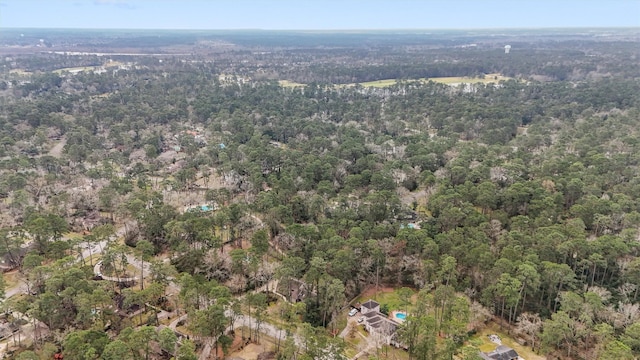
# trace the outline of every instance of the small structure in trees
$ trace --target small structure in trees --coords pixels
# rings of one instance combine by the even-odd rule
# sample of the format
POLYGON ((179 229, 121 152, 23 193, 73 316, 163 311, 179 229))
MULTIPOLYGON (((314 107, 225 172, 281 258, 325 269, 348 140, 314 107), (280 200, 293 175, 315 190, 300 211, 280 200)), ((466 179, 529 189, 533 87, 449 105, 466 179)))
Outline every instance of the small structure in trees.
POLYGON ((305 282, 295 279, 291 279, 289 282, 289 293, 287 297, 291 303, 295 303, 303 301, 309 294, 308 286, 305 282))

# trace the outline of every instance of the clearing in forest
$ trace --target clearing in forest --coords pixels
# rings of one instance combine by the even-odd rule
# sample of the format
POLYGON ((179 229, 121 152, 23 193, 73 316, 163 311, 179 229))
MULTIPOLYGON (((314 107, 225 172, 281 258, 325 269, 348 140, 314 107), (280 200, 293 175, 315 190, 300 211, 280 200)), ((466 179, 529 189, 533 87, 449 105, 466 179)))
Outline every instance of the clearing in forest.
MULTIPOLYGON (((508 80, 512 78, 496 73, 486 74, 481 77, 469 77, 465 76, 451 77, 443 77, 421 78, 417 81, 425 82, 432 81, 449 85, 470 84, 482 83, 485 84, 508 80)), ((360 85, 367 87, 385 87, 393 85, 397 82, 397 79, 383 79, 385 80, 380 80, 360 83, 360 85)), ((414 81, 411 79, 407 79, 407 81, 414 81)))
POLYGON ((287 80, 279 80, 278 82, 281 87, 289 88, 296 87, 302 87, 306 86, 306 84, 295 82, 287 80))
MULTIPOLYGON (((405 81, 416 81, 425 82, 432 81, 449 85, 472 84, 482 83, 485 84, 514 79, 497 73, 493 73, 491 74, 486 74, 481 77, 470 77, 466 76, 450 77, 438 77, 414 79, 405 79, 405 81)), ((338 87, 351 87, 357 85, 357 84, 366 87, 382 88, 391 86, 396 84, 399 79, 382 79, 378 80, 358 83, 340 84, 335 85, 338 87)), ((279 85, 286 88, 303 87, 307 85, 302 83, 286 80, 279 80, 279 85)))
POLYGON ((523 358, 529 360, 545 360, 546 357, 539 355, 532 351, 530 347, 521 345, 506 333, 505 329, 500 329, 499 325, 494 322, 489 322, 485 328, 477 332, 470 340, 473 342, 483 343, 479 347, 480 350, 484 352, 494 351, 497 345, 489 340, 489 335, 495 334, 499 336, 502 344, 512 348, 523 358))

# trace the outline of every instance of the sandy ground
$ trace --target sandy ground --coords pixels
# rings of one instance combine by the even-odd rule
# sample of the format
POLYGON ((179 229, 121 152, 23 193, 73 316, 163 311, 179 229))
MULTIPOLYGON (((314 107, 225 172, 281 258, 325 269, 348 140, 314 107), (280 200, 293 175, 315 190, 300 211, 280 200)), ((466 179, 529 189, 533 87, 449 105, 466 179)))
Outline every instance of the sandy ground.
POLYGON ((63 139, 53 146, 49 152, 49 155, 54 156, 52 157, 60 158, 65 145, 66 145, 66 140, 64 137, 63 139))
POLYGON ((246 360, 253 360, 257 359, 258 355, 268 350, 263 344, 259 345, 250 343, 243 349, 239 351, 232 353, 230 357, 238 358, 242 358, 246 360))
POLYGON ((242 344, 242 332, 238 328, 231 348, 233 351, 225 358, 236 359, 253 360, 257 359, 258 355, 264 352, 273 350, 273 344, 268 341, 261 340, 261 344, 250 343, 245 346, 241 349, 240 348, 242 344))

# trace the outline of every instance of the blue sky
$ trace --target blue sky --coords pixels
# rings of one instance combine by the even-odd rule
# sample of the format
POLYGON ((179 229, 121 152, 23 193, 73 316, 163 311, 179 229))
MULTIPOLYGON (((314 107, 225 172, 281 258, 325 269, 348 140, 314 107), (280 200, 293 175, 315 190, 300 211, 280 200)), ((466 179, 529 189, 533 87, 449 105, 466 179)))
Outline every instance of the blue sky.
POLYGON ((419 29, 488 28, 538 27, 640 27, 640 0, 0 0, 0 27, 75 28, 177 29, 419 29))

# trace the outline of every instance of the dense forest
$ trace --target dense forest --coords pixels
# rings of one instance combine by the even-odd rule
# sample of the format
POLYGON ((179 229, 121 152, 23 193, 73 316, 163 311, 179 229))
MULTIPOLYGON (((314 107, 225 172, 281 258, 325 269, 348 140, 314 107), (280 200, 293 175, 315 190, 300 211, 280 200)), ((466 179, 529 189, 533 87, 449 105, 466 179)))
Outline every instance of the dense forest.
POLYGON ((0 351, 15 359, 50 359, 59 354, 66 359, 171 359, 223 358, 251 344, 264 346, 260 359, 348 359, 363 351, 367 359, 480 359, 479 333, 493 324, 541 359, 637 359, 640 354, 640 54, 637 34, 625 29, 606 37, 548 30, 499 36, 459 33, 426 34, 164 33, 86 34, 51 32, 43 48, 32 46, 42 34, 3 35, 0 86, 0 265, 4 269, 0 351), (370 339, 356 346, 343 333, 355 326, 345 313, 366 294, 394 288, 399 307, 408 315, 393 336, 397 349, 370 339), (306 289, 306 295, 291 302, 292 286, 306 289))

